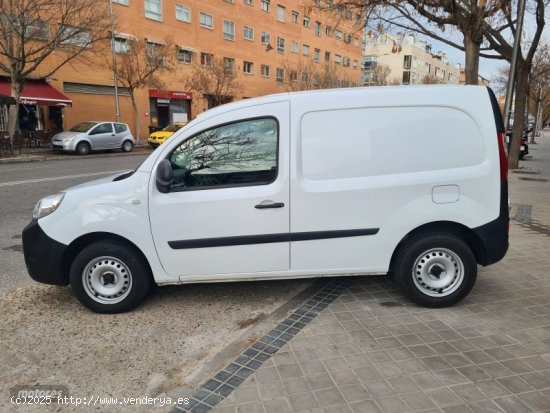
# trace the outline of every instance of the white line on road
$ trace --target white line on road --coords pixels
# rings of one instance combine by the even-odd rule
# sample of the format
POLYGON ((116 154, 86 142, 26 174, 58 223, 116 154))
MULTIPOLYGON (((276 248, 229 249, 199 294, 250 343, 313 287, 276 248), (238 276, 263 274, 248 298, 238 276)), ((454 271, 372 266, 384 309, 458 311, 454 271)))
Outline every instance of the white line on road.
POLYGON ((75 175, 71 175, 55 177, 43 178, 35 179, 20 181, 15 181, 3 183, 0 183, 0 187, 9 186, 13 186, 25 184, 36 183, 40 182, 60 180, 94 176, 114 174, 127 171, 129 170, 127 169, 123 170, 90 173, 75 175))

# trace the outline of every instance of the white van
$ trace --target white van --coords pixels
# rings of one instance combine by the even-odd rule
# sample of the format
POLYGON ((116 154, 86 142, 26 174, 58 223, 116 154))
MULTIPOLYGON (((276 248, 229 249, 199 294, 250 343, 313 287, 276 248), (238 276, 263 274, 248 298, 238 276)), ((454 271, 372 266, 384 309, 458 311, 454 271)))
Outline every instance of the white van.
POLYGON ((472 86, 414 86, 323 90, 266 96, 224 105, 202 114, 171 137, 132 172, 80 185, 41 200, 34 209, 33 220, 23 231, 24 254, 30 276, 38 282, 71 286, 79 300, 93 311, 111 313, 129 310, 142 302, 153 282, 159 285, 247 280, 267 280, 345 275, 393 274, 405 294, 417 303, 431 307, 450 306, 466 296, 476 282, 477 264, 487 265, 502 259, 508 247, 507 163, 503 145, 503 123, 495 97, 489 88, 472 86))

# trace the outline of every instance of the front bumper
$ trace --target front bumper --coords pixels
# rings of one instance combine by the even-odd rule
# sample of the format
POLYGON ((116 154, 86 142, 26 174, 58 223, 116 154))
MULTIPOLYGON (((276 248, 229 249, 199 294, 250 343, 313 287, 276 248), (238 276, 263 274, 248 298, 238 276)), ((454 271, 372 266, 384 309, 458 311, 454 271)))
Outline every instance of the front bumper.
POLYGON ((58 285, 68 285, 69 281, 62 270, 62 259, 67 246, 52 239, 41 228, 37 220, 34 220, 26 226, 22 234, 23 249, 26 266, 29 274, 35 281, 47 284, 58 285))

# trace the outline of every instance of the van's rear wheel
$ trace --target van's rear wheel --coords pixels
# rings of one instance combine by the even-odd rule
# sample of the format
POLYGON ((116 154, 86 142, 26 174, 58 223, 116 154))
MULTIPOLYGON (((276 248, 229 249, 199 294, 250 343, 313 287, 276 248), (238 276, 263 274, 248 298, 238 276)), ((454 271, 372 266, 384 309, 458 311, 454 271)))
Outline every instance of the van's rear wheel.
POLYGON ((111 240, 92 243, 78 254, 73 262, 70 272, 70 283, 75 295, 83 305, 96 312, 103 313, 118 313, 131 310, 142 302, 151 286, 151 276, 148 265, 141 256, 132 249, 120 242, 111 240))
POLYGON ((396 255, 393 267, 396 281, 405 295, 418 304, 428 307, 444 307, 452 305, 463 299, 471 290, 475 283, 477 275, 477 266, 475 257, 468 245, 459 238, 453 235, 445 233, 426 233, 413 236, 402 245, 396 255))

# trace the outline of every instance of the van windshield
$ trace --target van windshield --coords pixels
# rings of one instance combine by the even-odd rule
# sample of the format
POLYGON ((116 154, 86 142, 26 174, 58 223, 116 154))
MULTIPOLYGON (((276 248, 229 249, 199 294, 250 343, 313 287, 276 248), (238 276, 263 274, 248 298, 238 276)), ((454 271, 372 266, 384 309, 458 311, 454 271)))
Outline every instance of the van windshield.
POLYGON ((76 125, 72 128, 71 127, 70 131, 77 132, 86 132, 92 128, 94 126, 98 124, 95 122, 83 122, 76 125))

